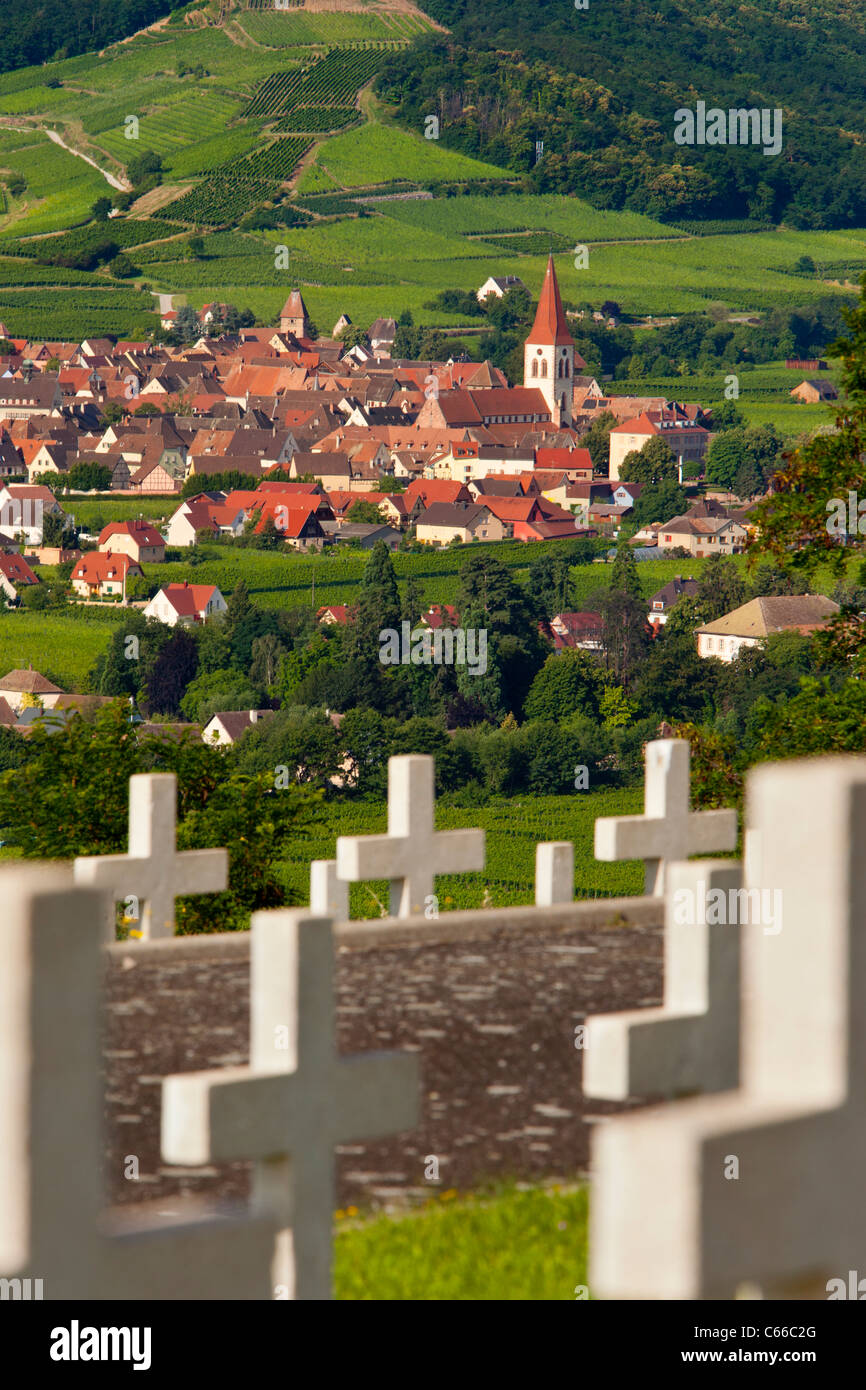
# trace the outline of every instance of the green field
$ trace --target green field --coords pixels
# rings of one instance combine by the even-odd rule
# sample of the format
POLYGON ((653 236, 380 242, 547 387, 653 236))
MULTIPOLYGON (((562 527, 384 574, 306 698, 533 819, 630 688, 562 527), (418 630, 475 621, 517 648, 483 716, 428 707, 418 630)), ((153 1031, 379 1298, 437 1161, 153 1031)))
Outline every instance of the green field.
POLYGON ((334 1257, 336 1298, 346 1300, 437 1301, 441 1300, 574 1301, 587 1286, 587 1189, 555 1186, 527 1188, 524 1184, 501 1187, 487 1194, 464 1195, 445 1189, 417 1211, 359 1219, 354 1208, 336 1213, 334 1257))
MULTIPOLYGON (((734 403, 749 425, 774 424, 782 435, 794 439, 834 422, 834 404, 808 405, 792 399, 789 392, 810 373, 786 368, 782 361, 754 366, 743 364, 730 368, 720 368, 716 375, 696 374, 667 378, 656 377, 622 378, 611 383, 612 394, 664 395, 673 400, 698 401, 705 406, 719 404, 724 398, 727 376, 732 373, 737 376, 739 395, 734 403)), ((828 370, 810 374, 839 385, 839 363, 831 362, 828 370)))
MULTIPOLYGON (((81 224, 107 186, 99 171, 47 141, 48 126, 118 176, 133 153, 152 148, 164 157, 166 183, 193 190, 180 205, 157 216, 205 232, 206 259, 187 262, 169 241, 135 248, 143 289, 176 293, 196 307, 210 299, 231 300, 272 322, 289 287, 301 284, 313 317, 326 329, 345 311, 358 323, 410 309, 418 322, 459 325, 462 319, 423 308, 441 288, 476 289, 488 276, 518 273, 534 294, 541 284, 548 246, 554 248, 563 296, 577 303, 615 297, 632 315, 683 313, 718 299, 739 312, 811 302, 821 293, 845 293, 866 267, 866 234, 857 231, 692 235, 634 213, 601 211, 576 198, 501 192, 487 198, 471 190, 515 174, 468 157, 394 124, 382 102, 356 90, 395 44, 407 43, 430 26, 421 13, 320 13, 232 8, 223 24, 198 27, 193 14, 111 49, 0 76, 0 116, 26 125, 26 130, 0 129, 0 171, 22 173, 29 186, 0 216, 0 255, 5 238, 36 236, 81 224), (292 196, 282 182, 310 139, 315 143, 295 194, 300 197, 324 190, 348 195, 334 221, 286 232, 237 238, 229 248, 218 225, 230 227, 259 200, 292 196), (436 197, 368 203, 369 218, 359 222, 351 198, 390 188, 396 179, 433 186, 436 197), (326 106, 340 108, 339 124, 359 98, 361 124, 328 136, 326 106), (795 262, 806 253, 818 264, 818 278, 794 273, 795 262), (275 272, 273 247, 278 243, 290 247, 289 270, 275 272), (573 247, 589 246, 589 268, 575 269, 573 247), (127 139, 130 116, 138 121, 137 139, 127 139), (308 138, 291 142, 306 122, 312 129, 308 138), (453 185, 460 195, 446 198, 442 183, 453 185)), ((0 279, 0 311, 15 332, 74 337, 107 330, 137 337, 154 318, 146 293, 134 301, 102 271, 73 283, 105 292, 102 300, 68 295, 66 275, 51 279, 7 261, 8 277, 0 279), (28 274, 41 293, 15 296, 28 274)), ((807 409, 766 400, 749 398, 745 379, 743 409, 750 419, 774 418, 790 434, 821 422, 807 409)))
MULTIPOLYGON (((533 903, 535 844, 547 840, 571 840, 575 847, 575 895, 582 898, 640 895, 643 890, 643 863, 603 863, 594 859, 593 846, 594 825, 596 817, 638 813, 642 806, 643 789, 637 788, 576 792, 571 796, 538 796, 522 794, 512 798, 496 798, 482 806, 464 807, 436 806, 437 829, 482 828, 487 832, 486 871, 436 878, 440 912, 480 908, 487 892, 491 908, 533 903)), ((324 805, 322 822, 298 843, 294 858, 281 864, 281 878, 305 903, 308 898, 310 860, 334 858, 337 835, 380 834, 388 828, 386 803, 334 801, 324 805)), ((350 885, 350 905, 352 918, 377 918, 388 905, 388 885, 384 881, 350 885)))
POLYGON ((119 615, 109 611, 93 609, 87 610, 97 616, 90 620, 63 613, 31 613, 24 610, 4 610, 0 611, 0 672, 32 666, 66 691, 78 690, 90 667, 109 641, 115 623, 122 620, 119 615))

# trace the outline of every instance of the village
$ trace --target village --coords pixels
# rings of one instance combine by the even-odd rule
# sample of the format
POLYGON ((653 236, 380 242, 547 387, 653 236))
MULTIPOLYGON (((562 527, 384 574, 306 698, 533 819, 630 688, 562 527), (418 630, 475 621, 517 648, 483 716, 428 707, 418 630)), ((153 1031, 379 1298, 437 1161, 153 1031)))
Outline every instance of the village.
MULTIPOLYGON (((657 636, 675 603, 699 590, 690 560, 740 555, 757 531, 751 514, 763 493, 745 499, 700 481, 716 433, 711 409, 658 397, 606 395, 576 352, 551 256, 525 352, 523 385, 512 387, 487 361, 409 362, 392 359, 396 323, 380 319, 347 350, 337 338, 312 340, 302 295, 294 290, 284 305, 278 329, 241 329, 176 348, 92 338, 78 344, 11 342, 0 382, 0 580, 6 605, 39 608, 40 567, 55 566, 66 587, 52 586, 53 603, 125 605, 166 626, 199 626, 226 612, 227 593, 190 575, 162 585, 148 577, 150 569, 216 542, 324 555, 333 550, 409 552, 519 540, 534 554, 552 542, 584 542, 596 564, 612 561, 622 545, 639 561, 679 558, 683 571, 659 586, 646 603, 646 631, 657 636), (94 535, 75 523, 76 499, 95 483, 120 499, 142 499, 139 516, 105 523, 94 535), (682 504, 676 514, 641 523, 636 519, 652 499, 662 505, 673 494, 682 504), (147 520, 149 503, 175 496, 178 503, 162 523, 147 520)), ((761 593, 694 628, 698 655, 731 662, 741 650, 780 632, 812 633, 840 608, 823 595, 761 593)), ((82 709, 97 698, 64 690, 33 670, 13 669, 0 682, 0 721, 26 732, 51 708, 82 709)), ((600 614, 566 607, 542 614, 543 633, 552 651, 603 651, 600 614)), ((459 627, 460 615, 453 604, 434 604, 403 616, 424 629, 459 627)), ((320 605, 315 617, 322 626, 352 623, 352 604, 320 605)), ((508 294, 516 276, 481 285, 479 295, 508 294)), ((221 306, 205 305, 201 319, 211 324, 221 306)), ((818 379, 819 394, 834 389, 818 379)))

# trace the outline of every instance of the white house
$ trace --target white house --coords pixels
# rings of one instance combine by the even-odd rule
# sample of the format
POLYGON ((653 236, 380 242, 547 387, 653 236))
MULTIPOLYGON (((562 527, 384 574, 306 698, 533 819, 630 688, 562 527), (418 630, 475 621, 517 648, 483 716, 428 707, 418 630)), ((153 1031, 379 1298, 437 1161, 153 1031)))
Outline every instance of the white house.
POLYGON ((165 584, 143 610, 144 617, 155 618, 170 626, 202 623, 226 610, 227 605, 217 586, 185 583, 165 584))
POLYGON ((233 745, 248 729, 274 714, 272 710, 252 710, 216 712, 202 729, 202 741, 208 744, 233 745))
POLYGON ((702 657, 714 657, 727 663, 733 661, 744 647, 758 646, 763 640, 773 633, 794 631, 806 635, 826 626, 828 622, 839 610, 839 606, 824 595, 807 595, 764 597, 755 599, 697 630, 698 655, 702 657))

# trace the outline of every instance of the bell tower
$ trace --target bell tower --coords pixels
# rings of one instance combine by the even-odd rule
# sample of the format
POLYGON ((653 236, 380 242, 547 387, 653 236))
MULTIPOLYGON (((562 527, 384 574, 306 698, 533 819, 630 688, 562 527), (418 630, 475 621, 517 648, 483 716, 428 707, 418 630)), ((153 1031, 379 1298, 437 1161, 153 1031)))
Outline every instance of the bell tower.
MULTIPOLYGON (((562 305, 552 254, 550 254, 533 327, 524 347, 524 387, 539 388, 550 408, 553 423, 565 428, 571 427, 573 419, 573 382, 575 366, 575 348, 562 305)), ((580 367, 584 366, 583 360, 578 357, 577 361, 580 367)))

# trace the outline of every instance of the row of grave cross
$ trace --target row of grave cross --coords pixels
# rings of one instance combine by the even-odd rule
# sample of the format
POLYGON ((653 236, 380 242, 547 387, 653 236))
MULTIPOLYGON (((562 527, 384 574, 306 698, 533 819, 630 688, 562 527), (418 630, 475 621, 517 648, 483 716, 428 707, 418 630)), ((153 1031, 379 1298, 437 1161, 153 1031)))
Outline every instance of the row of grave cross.
MULTIPOLYGON (((727 1299, 743 1289, 821 1296, 826 1280, 862 1263, 866 1221, 857 1198, 866 1144, 863 1097, 866 1026, 857 1005, 866 965, 866 876, 857 858, 866 828, 866 759, 834 759, 761 767, 748 777, 745 860, 684 862, 688 853, 735 848, 735 813, 689 811, 687 743, 664 740, 647 746, 646 815, 596 821, 596 850, 602 858, 647 857, 647 885, 665 897, 664 1006, 588 1020, 583 1088, 594 1097, 668 1097, 667 1103, 604 1121, 593 1128, 590 1289, 598 1296, 727 1299), (769 888, 783 891, 783 930, 708 923, 703 912, 683 913, 676 905, 708 891, 769 888)), ((409 1052, 342 1058, 335 1051, 332 919, 316 911, 255 913, 252 921, 250 1066, 167 1077, 163 1084, 162 1149, 166 1162, 193 1166, 241 1158, 254 1160, 252 1210, 241 1217, 176 1224, 136 1207, 138 1230, 108 1229, 101 1224, 100 944, 105 937, 109 898, 120 898, 128 859, 137 860, 153 924, 171 921, 174 896, 191 890, 174 847, 173 786, 159 777, 133 780, 130 855, 59 865, 15 865, 2 868, 4 967, 0 977, 0 1265, 4 1277, 43 1278, 48 1297, 115 1298, 329 1298, 335 1144, 409 1130, 418 1120, 418 1059, 409 1052), (145 860, 159 873, 158 834, 171 867, 156 891, 141 866, 145 860)), ((392 877, 392 907, 409 916, 440 872, 480 867, 484 844, 479 831, 434 832, 432 759, 392 759, 388 835, 340 840, 335 863, 318 869, 321 894, 361 877, 392 877)), ((572 898, 565 846, 539 846, 537 898, 542 907, 572 898)), ((225 863, 191 860, 197 892, 224 886, 225 863)))
MULTIPOLYGON (((350 883, 386 879, 390 882, 390 916, 402 918, 422 914, 434 895, 435 876, 484 870, 485 832, 477 829, 435 831, 434 759, 422 754, 389 759, 387 834, 338 837, 335 858, 311 863, 310 912, 348 921, 350 883)), ((114 904, 133 900, 142 907, 139 935, 144 940, 175 935, 175 899, 183 895, 225 891, 228 880, 228 854, 223 849, 176 852, 176 786, 174 774, 141 774, 130 777, 128 854, 76 858, 74 868, 76 883, 104 889, 114 899, 104 918, 106 940, 115 940, 114 904)), ((596 822, 595 855, 602 860, 645 859, 647 895, 663 895, 665 864, 697 854, 736 848, 736 813, 728 810, 693 812, 690 808, 688 743, 677 740, 658 740, 647 745, 644 815, 601 819, 596 822)), ((535 905, 546 906, 573 900, 574 867, 572 842, 554 842, 537 845, 535 905)))

